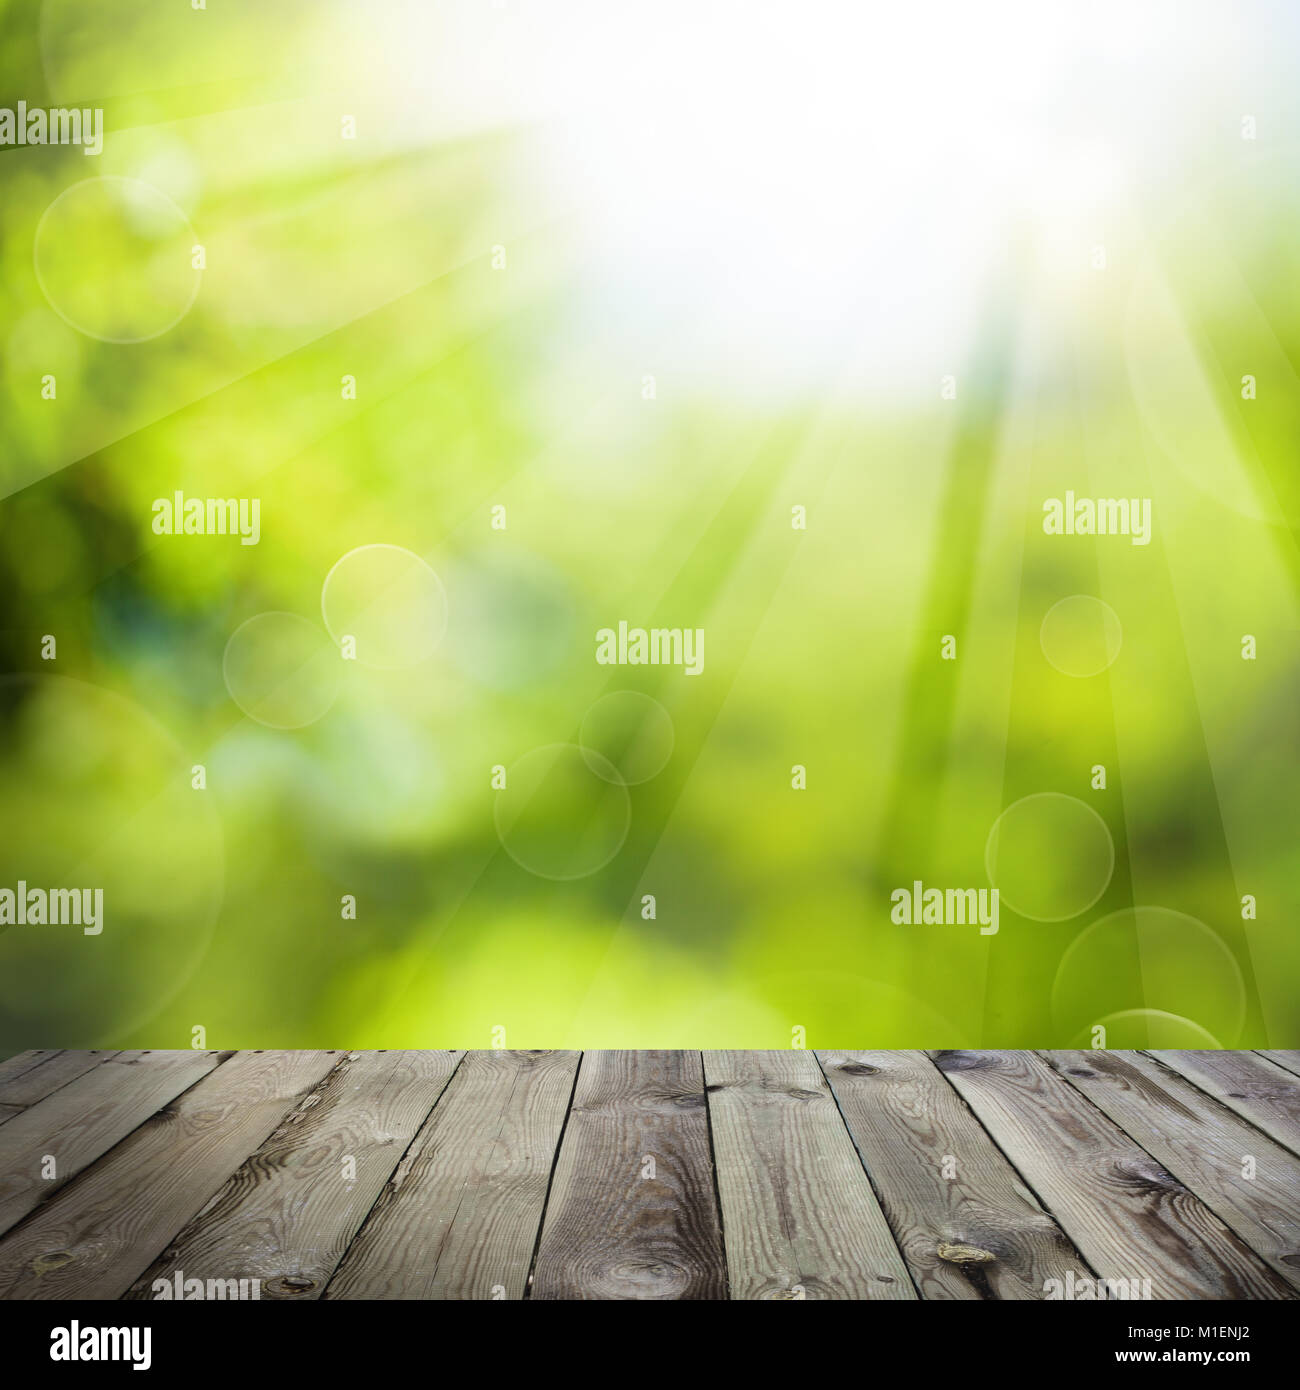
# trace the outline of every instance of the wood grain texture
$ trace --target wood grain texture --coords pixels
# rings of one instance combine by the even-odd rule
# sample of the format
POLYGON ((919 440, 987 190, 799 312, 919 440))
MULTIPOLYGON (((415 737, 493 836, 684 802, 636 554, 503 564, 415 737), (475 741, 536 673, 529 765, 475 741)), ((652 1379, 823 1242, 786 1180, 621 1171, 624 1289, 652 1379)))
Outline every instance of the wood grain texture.
POLYGON ((1300 1092, 1292 1073, 1255 1052, 1197 1051, 1161 1051, 1149 1053, 1159 1063, 1191 1080, 1195 1085, 1293 1152, 1300 1156, 1300 1092))
POLYGON ((20 1076, 51 1057, 58 1055, 58 1050, 42 1049, 34 1049, 14 1054, 0 1063, 0 1083, 7 1082, 20 1076))
POLYGON ((336 1053, 254 1052, 233 1056, 147 1121, 0 1242, 0 1299, 119 1298, 162 1251, 168 1241, 219 1190, 225 1181, 340 1060, 336 1053))
POLYGON ((578 1052, 493 1052, 469 1052, 384 1192, 325 1293, 327 1299, 523 1299, 556 1152, 568 1111, 579 1061, 578 1052))
POLYGON ((131 1290, 129 1298, 151 1298, 153 1281, 181 1272, 186 1279, 258 1280, 262 1298, 317 1299, 459 1062, 461 1053, 382 1051, 346 1055, 307 1103, 290 1112, 281 1125, 232 1176, 219 1194, 196 1216, 131 1290))
POLYGON ((726 1277, 713 1177, 700 1054, 689 1052, 585 1052, 581 1061, 573 1105, 561 1145, 537 1255, 531 1298, 539 1299, 725 1299, 726 1277))
MULTIPOLYGON (((84 1072, 0 1127, 0 1232, 6 1231, 165 1105, 218 1065, 219 1053, 177 1051, 162 1053, 124 1052, 84 1072), (46 1176, 52 1159, 53 1177, 46 1176)), ((32 1079, 60 1061, 57 1057, 24 1075, 32 1079)))
POLYGON ((1291 1298, 1293 1290, 1180 1182, 1033 1053, 960 1051, 935 1053, 935 1060, 1099 1276, 1108 1280, 1149 1281, 1151 1298, 1291 1298))
POLYGON ((704 1062, 731 1294, 736 1300, 913 1299, 917 1293, 815 1056, 804 1050, 771 1052, 707 1052, 704 1062))
POLYGON ((923 1299, 1044 1299, 1050 1280, 1091 1276, 1092 1271, 942 1074, 924 1053, 896 1051, 835 1052, 817 1055, 919 1291, 923 1299))
POLYGON ((1295 1299, 1300 1292, 1300 1156, 1267 1132, 1289 1134, 1300 1091, 1293 1053, 810 1053, 793 1050, 769 1053, 147 1053, 95 1054, 31 1051, 0 1066, 0 1129, 0 1206, 15 1222, 0 1238, 0 1299, 153 1297, 155 1279, 192 1295, 237 1297, 257 1279, 264 1299, 678 1299, 1049 1298, 1096 1275, 1095 1296, 1295 1299), (56 1157, 55 1180, 38 1179, 44 1156, 56 1157))
POLYGON ((0 1077, 0 1105, 23 1107, 36 1103, 85 1073, 118 1055, 112 1051, 95 1050, 91 1051, 66 1051, 49 1054, 36 1065, 12 1077, 0 1077))
POLYGON ((1295 1076, 1300 1077, 1300 1051, 1260 1050, 1258 1055, 1272 1062, 1295 1076))
POLYGON ((1241 1238, 1294 1288, 1300 1289, 1300 1160, 1182 1078, 1137 1052, 1067 1052, 1050 1053, 1048 1061, 1066 1081, 1080 1091, 1231 1227, 1241 1238))

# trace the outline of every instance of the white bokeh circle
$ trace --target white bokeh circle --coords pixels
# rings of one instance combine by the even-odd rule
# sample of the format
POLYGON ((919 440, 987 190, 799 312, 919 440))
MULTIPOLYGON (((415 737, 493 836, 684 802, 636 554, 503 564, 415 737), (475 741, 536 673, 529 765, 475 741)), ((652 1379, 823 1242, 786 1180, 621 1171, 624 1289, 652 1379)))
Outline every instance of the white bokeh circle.
POLYGON ((537 876, 554 880, 571 880, 595 874, 613 859, 625 841, 631 822, 630 796, 614 768, 606 765, 598 775, 591 765, 598 756, 571 744, 553 744, 531 750, 507 769, 505 788, 497 792, 493 818, 502 846, 519 865, 537 876))
POLYGON ((1123 633, 1119 617, 1109 605, 1091 595, 1077 594, 1060 600, 1045 615, 1040 628, 1040 645, 1045 657, 1052 666, 1063 674, 1080 679, 1094 676, 1109 668, 1117 658, 1122 645, 1123 633))
POLYGON ((0 751, 0 817, 11 891, 20 878, 31 888, 100 892, 99 932, 87 935, 83 925, 0 926, 0 1014, 11 1042, 51 1035, 91 1048, 128 1035, 159 1014, 195 974, 208 951, 225 890, 225 850, 221 821, 212 797, 193 789, 194 750, 185 750, 145 706, 108 689, 67 677, 0 676, 0 695, 10 736, 0 751))
POLYGON ((340 679, 340 656, 320 628, 297 613, 274 611, 255 615, 240 626, 228 640, 222 661, 223 678, 232 699, 248 717, 269 728, 283 730, 301 728, 316 722, 330 709, 337 695, 340 679))
POLYGON ((1100 1017, 1092 1024, 1079 1030, 1067 1040, 1065 1046, 1093 1050, 1095 1046, 1093 1028, 1104 1028, 1104 1045, 1106 1050, 1174 1050, 1179 1049, 1202 1050, 1223 1050, 1224 1044, 1205 1028, 1191 1019, 1162 1010, 1144 1008, 1117 1011, 1100 1017))
POLYGON ((61 192, 46 209, 37 226, 33 243, 33 264, 38 284, 53 310, 75 330, 100 341, 119 344, 143 343, 166 333, 186 316, 198 295, 202 274, 191 262, 197 236, 185 213, 164 192, 141 180, 110 174, 80 181, 61 192))
MULTIPOLYGON (((1219 935, 1204 922, 1173 909, 1145 905, 1120 909, 1091 924, 1075 938, 1062 956, 1052 985, 1051 1004, 1054 1027, 1068 1034, 1115 1016, 1153 1010, 1176 1018, 1194 1013, 1193 1025, 1233 1046, 1244 1024, 1248 996, 1240 965, 1219 935)), ((1187 1041, 1169 1046, 1201 1046, 1187 1041)))
POLYGON ((1114 843, 1107 825, 1094 809, 1077 798, 1062 793, 1048 792, 1025 796, 1006 808, 996 820, 986 840, 985 865, 990 884, 998 890, 1001 901, 1022 917, 1039 922, 1066 921, 1096 904, 1112 878, 1115 860, 1114 843))
POLYGON ((640 692, 616 691, 600 698, 586 712, 580 727, 579 743, 593 771, 604 778, 612 767, 615 778, 628 785, 636 785, 654 778, 668 763, 674 747, 675 733, 671 716, 657 700, 640 692))
POLYGON ((442 583, 433 569, 419 556, 400 546, 376 542, 354 549, 340 558, 325 577, 321 593, 321 607, 325 624, 336 644, 351 636, 356 642, 356 660, 363 665, 388 670, 409 668, 429 659, 440 643, 447 627, 447 599, 442 583))

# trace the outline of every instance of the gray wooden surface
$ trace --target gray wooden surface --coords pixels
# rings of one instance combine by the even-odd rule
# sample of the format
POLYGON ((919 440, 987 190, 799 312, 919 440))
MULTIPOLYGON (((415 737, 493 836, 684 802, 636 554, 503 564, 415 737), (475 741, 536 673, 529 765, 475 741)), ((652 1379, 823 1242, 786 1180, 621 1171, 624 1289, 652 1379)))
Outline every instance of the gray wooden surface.
POLYGON ((162 1283, 193 1295, 272 1299, 1016 1300, 1060 1296, 1064 1286, 1117 1298, 1300 1298, 1300 1053, 971 1052, 788 1052, 31 1052, 0 1062, 0 1299, 154 1299, 162 1283))

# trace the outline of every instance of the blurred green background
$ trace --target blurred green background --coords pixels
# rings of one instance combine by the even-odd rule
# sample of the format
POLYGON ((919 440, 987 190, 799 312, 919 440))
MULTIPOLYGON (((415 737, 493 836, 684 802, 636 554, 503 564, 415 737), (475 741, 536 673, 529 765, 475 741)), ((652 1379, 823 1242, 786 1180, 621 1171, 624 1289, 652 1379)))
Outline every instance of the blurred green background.
POLYGON ((1064 9, 926 7, 906 17, 864 7, 459 4, 43 3, 0 6, 0 104, 102 106, 105 148, 0 148, 0 605, 0 884, 104 888, 104 933, 48 925, 0 929, 0 1046, 185 1047, 200 1026, 210 1047, 964 1047, 1108 1046, 1300 1046, 1300 622, 1300 380, 1298 21, 1282 5, 1064 9), (1043 535, 1042 503, 1065 494, 1153 499, 1152 542, 1043 535), (705 671, 596 664, 595 632, 619 624, 704 629, 705 671), (152 504, 175 493, 261 500, 261 541, 154 534, 152 504), (1000 930, 890 922, 893 888, 989 886, 1002 892, 1000 930))

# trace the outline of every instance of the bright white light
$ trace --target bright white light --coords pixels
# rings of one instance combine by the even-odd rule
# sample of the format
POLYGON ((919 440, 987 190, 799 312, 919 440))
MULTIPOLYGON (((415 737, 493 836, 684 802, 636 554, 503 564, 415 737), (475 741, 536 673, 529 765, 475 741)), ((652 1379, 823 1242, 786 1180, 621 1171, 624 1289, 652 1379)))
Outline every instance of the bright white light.
POLYGON ((663 367, 799 386, 856 362, 880 386, 957 369, 988 299, 1016 272, 1014 246, 1093 244, 1146 169, 1167 167, 1188 130, 1180 103, 1210 101, 1211 76, 1236 41, 1228 8, 1102 0, 1072 5, 1023 0, 1010 3, 874 4, 837 0, 747 4, 724 0, 634 5, 608 0, 542 0, 437 9, 438 73, 417 78, 445 111, 486 124, 529 124, 545 131, 543 180, 575 211, 582 245, 588 325, 665 359, 663 367))

